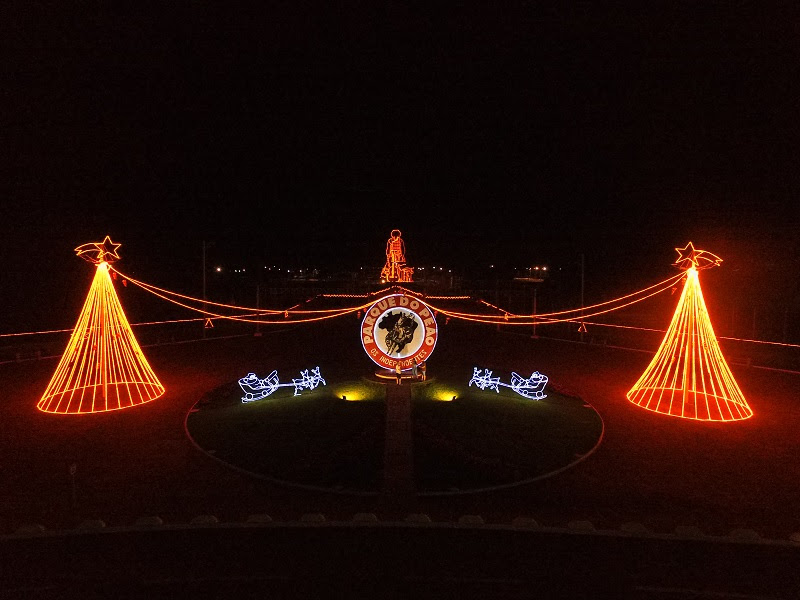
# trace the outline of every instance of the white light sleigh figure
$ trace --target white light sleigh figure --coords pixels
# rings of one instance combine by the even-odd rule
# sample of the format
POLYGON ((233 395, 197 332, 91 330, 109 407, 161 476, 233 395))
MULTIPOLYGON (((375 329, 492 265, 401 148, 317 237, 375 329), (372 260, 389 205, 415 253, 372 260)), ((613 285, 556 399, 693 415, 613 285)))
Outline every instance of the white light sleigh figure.
POLYGON ((320 366, 314 369, 301 371, 301 377, 298 379, 292 379, 292 383, 285 383, 281 384, 278 377, 277 370, 273 370, 267 377, 259 378, 253 373, 248 373, 248 375, 238 380, 239 385, 245 394, 242 398, 243 403, 253 402, 264 398, 270 395, 280 387, 285 387, 294 386, 294 396, 300 395, 301 391, 306 389, 312 390, 321 385, 326 385, 326 381, 322 377, 320 373, 320 366))
POLYGON ((473 375, 468 385, 470 386, 474 384, 481 390, 491 389, 499 393, 499 387, 501 386, 510 388, 521 396, 535 400, 540 400, 547 397, 543 390, 548 382, 548 377, 535 371, 528 379, 512 371, 510 384, 502 383, 499 376, 492 377, 492 371, 488 369, 480 369, 476 367, 473 370, 473 375))

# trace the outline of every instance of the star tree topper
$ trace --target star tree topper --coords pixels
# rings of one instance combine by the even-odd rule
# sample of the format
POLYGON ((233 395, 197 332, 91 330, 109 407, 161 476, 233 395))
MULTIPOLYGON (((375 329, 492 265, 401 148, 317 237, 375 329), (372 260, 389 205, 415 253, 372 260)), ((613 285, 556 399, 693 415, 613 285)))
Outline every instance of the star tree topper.
POLYGON ((694 268, 698 270, 720 266, 722 259, 713 253, 703 250, 696 250, 691 241, 683 248, 675 248, 679 255, 678 259, 672 264, 683 270, 694 268))
POLYGON ((106 235, 103 242, 86 243, 74 249, 77 255, 87 261, 96 264, 104 262, 110 263, 120 259, 117 251, 121 244, 112 242, 110 236, 106 235))

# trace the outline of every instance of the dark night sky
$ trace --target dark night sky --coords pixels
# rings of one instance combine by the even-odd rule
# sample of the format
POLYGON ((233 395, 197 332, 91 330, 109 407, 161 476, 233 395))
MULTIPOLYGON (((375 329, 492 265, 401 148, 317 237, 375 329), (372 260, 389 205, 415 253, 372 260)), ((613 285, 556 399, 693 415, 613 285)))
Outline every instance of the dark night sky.
POLYGON ((696 3, 665 3, 662 8, 607 8, 580 2, 569 8, 518 2, 476 3, 435 10, 426 3, 310 3, 290 2, 131 4, 129 9, 76 9, 28 2, 8 12, 3 39, 2 125, 4 157, 0 163, 0 250, 4 265, 0 300, 9 313, 47 305, 53 295, 86 293, 86 266, 72 255, 71 248, 109 233, 123 243, 121 269, 184 289, 198 280, 201 240, 214 241, 215 259, 302 264, 380 265, 385 238, 394 226, 404 230, 410 262, 468 268, 469 261, 529 264, 534 261, 569 262, 586 252, 589 271, 631 278, 631 289, 669 275, 675 246, 690 240, 724 257, 729 285, 764 289, 780 281, 782 298, 797 303, 800 265, 799 223, 800 49, 798 13, 753 2, 726 3, 723 8, 685 8, 696 3))

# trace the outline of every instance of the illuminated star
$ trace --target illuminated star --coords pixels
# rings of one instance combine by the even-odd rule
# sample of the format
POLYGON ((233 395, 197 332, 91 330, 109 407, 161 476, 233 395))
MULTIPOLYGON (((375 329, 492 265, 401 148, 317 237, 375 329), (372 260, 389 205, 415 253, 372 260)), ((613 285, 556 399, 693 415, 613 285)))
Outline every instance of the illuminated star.
POLYGON ((687 269, 693 266, 697 267, 696 256, 697 252, 694 247, 691 241, 689 241, 685 248, 674 248, 679 253, 679 257, 673 264, 680 268, 687 269))
POLYGON ((113 262, 120 259, 117 251, 121 244, 113 242, 108 234, 101 243, 96 242, 83 244, 75 249, 75 253, 83 259, 96 264, 104 262, 113 262))
POLYGON ((683 248, 674 248, 679 253, 679 257, 672 265, 685 270, 692 268, 700 270, 720 266, 722 259, 716 255, 708 251, 695 249, 691 241, 683 248))

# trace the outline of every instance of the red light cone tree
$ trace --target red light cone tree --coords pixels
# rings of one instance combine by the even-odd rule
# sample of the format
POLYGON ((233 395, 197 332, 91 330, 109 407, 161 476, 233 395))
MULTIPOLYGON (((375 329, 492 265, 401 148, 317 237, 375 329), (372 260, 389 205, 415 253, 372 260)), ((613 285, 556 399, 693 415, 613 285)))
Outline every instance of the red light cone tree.
POLYGON ((684 249, 676 248, 681 255, 675 265, 686 270, 685 284, 671 323, 655 356, 643 374, 627 394, 630 401, 646 409, 668 415, 704 421, 729 421, 746 419, 753 415, 725 360, 715 335, 699 283, 698 270, 720 265, 721 259, 708 252, 695 250, 691 242, 684 249))
POLYGON ((165 390, 148 363, 131 329, 111 280, 108 263, 119 258, 115 250, 121 245, 112 243, 108 235, 103 243, 86 244, 75 249, 79 256, 96 264, 96 272, 78 321, 63 355, 37 408, 45 412, 75 414, 116 410, 138 405, 159 398, 165 390))

